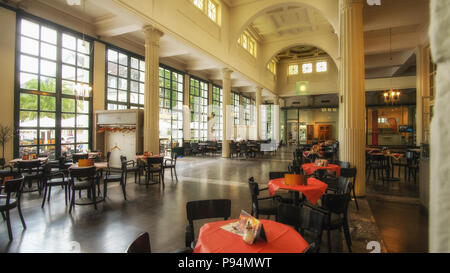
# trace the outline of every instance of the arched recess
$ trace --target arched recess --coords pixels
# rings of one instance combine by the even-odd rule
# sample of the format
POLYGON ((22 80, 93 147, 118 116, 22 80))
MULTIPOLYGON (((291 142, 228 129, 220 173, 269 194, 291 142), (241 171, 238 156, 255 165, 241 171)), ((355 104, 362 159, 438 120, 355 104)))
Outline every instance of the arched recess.
POLYGON ((239 5, 230 9, 230 20, 231 24, 230 29, 230 48, 238 40, 239 36, 249 25, 252 22, 258 17, 271 10, 288 5, 295 6, 305 6, 310 7, 318 11, 331 25, 334 29, 334 32, 339 35, 339 0, 292 0, 288 1, 270 0, 260 0, 258 1, 254 1, 248 4, 239 5))
POLYGON ((306 36, 300 36, 285 40, 264 44, 262 49, 263 55, 264 67, 266 67, 269 62, 273 58, 279 53, 288 49, 295 46, 302 45, 306 45, 313 46, 319 48, 327 53, 331 57, 335 64, 338 70, 340 69, 339 52, 338 39, 336 35, 331 33, 329 34, 306 36))

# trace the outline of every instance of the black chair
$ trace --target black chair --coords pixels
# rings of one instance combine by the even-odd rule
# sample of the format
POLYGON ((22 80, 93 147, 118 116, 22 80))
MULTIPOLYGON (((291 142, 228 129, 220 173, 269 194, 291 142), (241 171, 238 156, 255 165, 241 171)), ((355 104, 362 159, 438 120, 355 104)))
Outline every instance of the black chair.
POLYGON ((326 151, 328 152, 323 152, 322 155, 318 156, 322 159, 325 159, 329 161, 330 162, 332 161, 334 157, 334 154, 335 153, 331 152, 326 151))
POLYGON ((337 165, 341 168, 350 168, 350 163, 345 161, 335 161, 331 163, 337 165))
MULTIPOLYGON (((276 195, 280 197, 280 201, 283 203, 291 204, 293 203, 293 199, 291 194, 289 193, 277 193, 276 195)), ((285 174, 287 174, 290 172, 269 172, 269 180, 277 179, 286 177, 285 176, 285 174)))
POLYGON ((120 158, 122 166, 124 163, 126 167, 124 181, 126 182, 128 177, 128 173, 134 173, 134 179, 136 184, 139 179, 139 185, 140 183, 140 168, 136 161, 132 160, 127 160, 127 157, 121 155, 120 158))
POLYGON ((19 177, 9 180, 4 182, 4 193, 7 195, 0 195, 0 211, 2 215, 6 214, 5 215, 8 231, 9 238, 11 242, 13 239, 11 224, 10 216, 10 212, 13 208, 17 207, 22 224, 23 228, 26 229, 26 225, 22 214, 20 200, 21 202, 21 191, 24 178, 21 174, 19 177), (11 194, 15 194, 15 198, 11 198, 11 194))
POLYGON ((72 192, 71 197, 71 202, 69 212, 70 214, 75 205, 75 191, 77 190, 81 191, 82 190, 87 190, 88 196, 94 200, 92 202, 86 204, 94 204, 94 208, 97 209, 96 190, 96 179, 98 179, 96 168, 95 166, 85 168, 69 168, 70 178, 70 188, 72 192))
POLYGON ((128 247, 126 252, 129 253, 151 253, 151 247, 149 233, 147 232, 143 232, 145 233, 140 234, 128 247))
POLYGON ((359 210, 359 208, 355 191, 356 178, 357 172, 356 168, 341 168, 340 172, 341 176, 347 178, 351 179, 351 183, 352 187, 351 191, 353 192, 353 199, 354 199, 357 210, 359 210))
POLYGON ((231 141, 229 144, 230 153, 230 157, 233 157, 233 155, 237 155, 235 156, 238 157, 240 153, 239 147, 237 145, 234 141, 231 141))
POLYGON ((66 176, 63 170, 55 170, 52 165, 51 163, 48 163, 44 165, 43 177, 44 185, 44 194, 42 203, 41 207, 43 208, 45 204, 46 196, 47 198, 47 202, 49 202, 51 197, 51 193, 52 187, 57 186, 61 186, 64 188, 65 198, 65 203, 67 207, 68 198, 68 194, 70 195, 69 182, 69 179, 66 179, 66 176))
POLYGON ((407 165, 407 179, 405 176, 405 180, 409 182, 412 176, 414 180, 415 185, 416 184, 417 178, 417 173, 419 170, 419 156, 417 153, 410 151, 408 151, 406 155, 407 165))
POLYGON ((191 143, 191 153, 194 155, 201 154, 202 152, 199 147, 199 144, 197 143, 191 143))
POLYGON ((190 155, 192 154, 192 150, 191 145, 189 142, 184 142, 183 145, 183 150, 184 154, 182 155, 190 155))
POLYGON ((349 201, 350 201, 351 183, 348 178, 339 177, 338 186, 336 193, 323 195, 322 200, 322 208, 327 211, 327 217, 325 223, 325 228, 327 231, 328 247, 328 251, 331 252, 331 230, 339 230, 343 229, 347 245, 349 252, 352 252, 351 245, 352 245, 348 222, 348 213, 347 213, 349 201))
POLYGON ((239 147, 239 152, 240 156, 242 156, 246 158, 249 156, 249 151, 248 147, 246 143, 241 143, 239 147))
POLYGON ((293 227, 298 231, 299 231, 301 224, 300 209, 301 207, 293 205, 285 204, 279 204, 278 208, 277 209, 277 222, 279 222, 293 227))
POLYGON ((72 155, 72 159, 73 163, 79 163, 77 162, 81 159, 88 159, 89 157, 90 156, 86 153, 82 153, 84 154, 74 154, 72 155))
POLYGON ((196 220, 212 218, 224 218, 225 221, 230 217, 231 213, 231 200, 227 199, 216 199, 214 200, 207 200, 191 201, 186 204, 187 219, 189 223, 186 227, 185 241, 186 247, 195 248, 194 222, 196 220))
POLYGON ((32 192, 39 191, 39 195, 41 195, 42 187, 42 180, 43 174, 42 167, 41 169, 42 164, 40 160, 36 159, 36 160, 23 161, 19 161, 17 162, 17 166, 18 172, 24 176, 24 183, 22 183, 22 187, 21 191, 24 192, 32 192), (37 189, 33 189, 32 186, 33 182, 37 182, 37 189), (28 189, 25 189, 26 184, 28 187, 28 189))
POLYGON ((147 157, 147 164, 145 165, 146 177, 146 186, 159 183, 161 184, 161 182, 164 188, 164 177, 163 166, 164 158, 162 157, 147 157), (158 182, 152 183, 149 182, 151 177, 152 179, 154 174, 158 174, 158 182))
MULTIPOLYGON (((407 153, 409 152, 405 152, 403 157, 401 157, 397 160, 393 159, 391 164, 392 166, 392 176, 396 165, 398 168, 398 177, 400 177, 401 170, 403 167, 404 171, 404 177, 406 182, 407 176, 408 164, 408 160, 407 158, 412 155, 407 153)), ((411 151, 410 153, 412 153, 411 151)))
POLYGON ((255 182, 252 176, 248 181, 251 197, 252 207, 251 211, 251 215, 259 219, 259 215, 267 215, 269 219, 271 215, 275 215, 275 219, 277 216, 277 208, 280 201, 278 196, 276 194, 272 197, 266 197, 258 198, 260 192, 269 189, 267 188, 259 189, 259 185, 255 182))
POLYGON ((126 201, 126 182, 125 175, 127 171, 127 163, 126 159, 121 163, 122 165, 120 174, 116 172, 112 172, 108 169, 105 176, 103 180, 104 188, 104 198, 108 197, 107 196, 107 185, 110 183, 119 182, 120 186, 121 186, 124 198, 126 201))
POLYGON ((376 181, 376 177, 384 177, 383 172, 385 172, 386 162, 386 157, 383 155, 369 155, 368 170, 367 175, 367 179, 370 178, 371 173, 373 174, 373 178, 375 182, 376 181))
POLYGON ((174 148, 173 150, 172 148, 171 158, 165 158, 163 167, 163 171, 164 173, 165 169, 170 169, 171 173, 171 178, 173 181, 173 173, 174 175, 175 173, 176 181, 178 181, 176 170, 176 165, 177 159, 181 154, 182 156, 182 148, 174 148))
POLYGON ((314 208, 307 206, 302 206, 300 210, 300 232, 306 241, 309 243, 310 247, 306 252, 309 253, 317 253, 320 251, 322 239, 322 236, 327 215, 326 211, 324 211, 318 208, 314 208))

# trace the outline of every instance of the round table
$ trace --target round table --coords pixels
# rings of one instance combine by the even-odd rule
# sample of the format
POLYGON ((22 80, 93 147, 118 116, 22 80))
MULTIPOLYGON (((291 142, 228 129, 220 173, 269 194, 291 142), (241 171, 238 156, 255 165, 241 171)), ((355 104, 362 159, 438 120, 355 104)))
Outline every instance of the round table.
POLYGON ((301 192, 307 199, 311 204, 315 205, 320 198, 321 198, 328 188, 327 184, 315 178, 311 177, 307 179, 307 185, 284 185, 285 178, 274 179, 269 181, 268 186, 269 195, 273 196, 278 189, 283 189, 295 192, 295 199, 294 203, 298 203, 298 192, 301 192))
POLYGON ((335 164, 328 164, 328 166, 318 166, 313 163, 306 163, 302 165, 302 167, 306 174, 309 175, 313 174, 316 170, 321 169, 325 169, 330 170, 336 172, 336 176, 340 176, 340 166, 335 164))
MULTIPOLYGON (((105 201, 105 200, 104 196, 100 193, 100 189, 97 194, 97 196, 93 197, 94 196, 88 197, 83 197, 79 198, 74 202, 78 205, 90 205, 95 203, 99 203, 105 201)), ((103 177, 103 170, 108 168, 108 162, 94 162, 94 166, 96 167, 96 170, 100 172, 100 177, 103 177)), ((70 169, 74 169, 89 168, 93 166, 84 166, 82 167, 78 166, 78 163, 74 163, 68 168, 70 169)))
POLYGON ((207 223, 201 227, 196 245, 194 249, 194 253, 303 253, 308 249, 309 245, 299 233, 291 227, 286 225, 269 220, 259 220, 262 222, 267 240, 267 242, 259 241, 251 245, 246 244, 241 236, 222 229, 221 227, 227 224, 238 221, 237 219, 233 220, 222 221, 207 223))

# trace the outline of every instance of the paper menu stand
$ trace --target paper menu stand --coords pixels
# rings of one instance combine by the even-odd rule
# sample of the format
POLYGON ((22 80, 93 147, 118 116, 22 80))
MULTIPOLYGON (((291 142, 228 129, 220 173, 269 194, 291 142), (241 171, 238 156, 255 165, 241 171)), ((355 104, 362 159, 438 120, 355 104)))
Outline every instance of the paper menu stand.
POLYGON ((246 222, 250 221, 252 225, 253 235, 254 239, 252 243, 254 243, 258 241, 262 241, 267 242, 267 240, 263 225, 260 221, 243 210, 241 210, 241 213, 239 219, 239 228, 242 234, 244 234, 245 230, 246 222))

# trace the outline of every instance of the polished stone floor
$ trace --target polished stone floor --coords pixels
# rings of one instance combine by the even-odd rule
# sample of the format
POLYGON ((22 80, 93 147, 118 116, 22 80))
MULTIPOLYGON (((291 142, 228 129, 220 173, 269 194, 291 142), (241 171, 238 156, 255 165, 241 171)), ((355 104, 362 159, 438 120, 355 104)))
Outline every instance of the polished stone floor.
MULTIPOLYGON (((63 189, 55 188, 49 203, 41 210, 41 197, 36 193, 25 193, 23 200, 23 212, 28 228, 23 231, 17 212, 12 212, 12 220, 15 239, 9 244, 5 222, 0 220, 0 252, 68 252, 72 251, 91 252, 123 252, 131 241, 141 232, 149 231, 153 252, 170 252, 184 246, 184 233, 187 222, 185 208, 186 202, 193 200, 221 198, 232 199, 232 218, 237 217, 242 209, 250 211, 249 192, 246 179, 253 176, 258 183, 268 183, 268 171, 285 171, 292 158, 292 152, 284 149, 275 155, 256 159, 223 159, 219 157, 187 157, 179 159, 177 167, 178 181, 170 179, 170 172, 166 170, 166 185, 164 189, 158 185, 145 186, 135 184, 130 178, 127 185, 127 201, 123 200, 121 189, 116 185, 109 185, 108 190, 108 198, 95 209, 91 206, 77 206, 71 216, 64 202, 63 189)), ((382 236, 383 232, 375 222, 370 206, 366 199, 359 199, 360 210, 356 211, 353 201, 350 206, 350 223, 354 252, 368 252, 366 246, 369 241, 379 241, 383 252, 387 250, 382 236)), ((332 235, 333 252, 348 252, 340 231, 334 231, 332 235)), ((203 222, 195 222, 196 235, 203 222)), ((324 241, 322 252, 326 252, 326 241, 324 241)))

